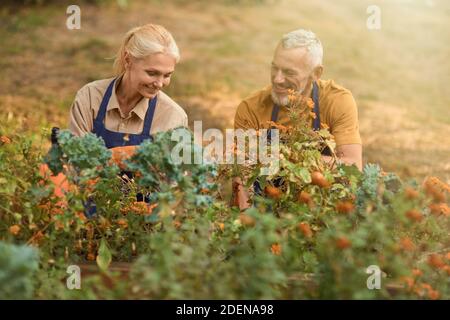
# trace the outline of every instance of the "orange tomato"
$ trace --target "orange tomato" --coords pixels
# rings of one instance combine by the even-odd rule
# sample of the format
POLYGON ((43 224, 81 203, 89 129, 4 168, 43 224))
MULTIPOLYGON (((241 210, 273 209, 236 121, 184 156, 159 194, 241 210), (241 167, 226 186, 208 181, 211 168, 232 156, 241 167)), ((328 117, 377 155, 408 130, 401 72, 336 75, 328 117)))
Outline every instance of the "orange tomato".
POLYGON ((305 222, 301 222, 298 224, 298 228, 303 235, 307 238, 311 238, 313 235, 313 233, 311 229, 309 224, 305 222))
POLYGON ((416 222, 420 222, 423 218, 423 217, 422 213, 415 209, 413 209, 406 212, 406 216, 412 221, 416 222))
POLYGON ((241 213, 239 217, 240 220, 243 225, 247 226, 252 227, 254 226, 256 222, 254 218, 246 214, 242 213, 241 213))
POLYGON ((19 234, 21 229, 19 225, 15 224, 17 225, 13 225, 9 227, 9 233, 10 233, 15 236, 19 234))
POLYGON ((343 236, 336 239, 336 245, 338 248, 343 250, 344 249, 351 247, 351 241, 345 237, 343 236))
POLYGON ((352 202, 348 201, 338 201, 336 204, 336 208, 337 212, 347 214, 352 212, 355 208, 352 202))
POLYGON ((411 239, 407 237, 405 237, 400 240, 400 246, 404 249, 402 250, 409 251, 413 251, 415 249, 415 245, 411 239))
POLYGON ((322 188, 327 188, 331 185, 330 184, 326 179, 322 173, 318 171, 314 171, 311 175, 313 185, 316 185, 322 188))
POLYGON ((445 267, 445 263, 442 258, 442 256, 438 254, 432 254, 428 256, 428 261, 427 261, 429 265, 437 269, 440 269, 445 267))
POLYGON ((406 198, 411 200, 416 199, 419 197, 419 192, 411 187, 406 187, 404 191, 405 195, 406 198))
POLYGON ((310 207, 312 207, 314 204, 313 200, 311 196, 308 192, 304 191, 302 191, 298 194, 297 199, 300 203, 306 204, 310 207))
POLYGON ((273 199, 279 199, 281 196, 281 190, 279 188, 275 187, 269 185, 265 187, 265 192, 267 196, 273 199))

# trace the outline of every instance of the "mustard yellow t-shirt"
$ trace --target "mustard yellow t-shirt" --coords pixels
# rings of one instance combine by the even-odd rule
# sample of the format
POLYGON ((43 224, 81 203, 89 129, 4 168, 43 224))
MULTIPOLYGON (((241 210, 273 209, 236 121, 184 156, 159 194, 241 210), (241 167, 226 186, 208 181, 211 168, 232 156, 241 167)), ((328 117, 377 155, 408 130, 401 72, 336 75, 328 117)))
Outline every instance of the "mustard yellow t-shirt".
MULTIPOLYGON (((328 126, 331 133, 334 137, 337 146, 348 144, 362 144, 359 131, 358 114, 356 103, 350 91, 341 86, 335 84, 333 80, 318 80, 320 120, 328 126)), ((271 120, 272 109, 274 104, 271 97, 271 86, 267 87, 252 94, 241 102, 236 111, 234 122, 235 129, 253 129, 257 130, 267 128, 267 121, 271 120)), ((284 125, 291 125, 288 114, 288 110, 286 106, 281 106, 279 111, 277 123, 284 125)))

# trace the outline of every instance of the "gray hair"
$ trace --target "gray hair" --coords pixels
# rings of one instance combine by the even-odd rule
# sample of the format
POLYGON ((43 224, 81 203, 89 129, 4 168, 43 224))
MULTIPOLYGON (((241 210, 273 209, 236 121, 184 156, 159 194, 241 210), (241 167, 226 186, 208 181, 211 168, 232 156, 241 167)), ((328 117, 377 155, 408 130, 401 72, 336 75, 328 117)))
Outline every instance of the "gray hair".
POLYGON ((311 31, 302 29, 298 29, 290 32, 284 35, 283 36, 280 42, 283 48, 287 49, 296 48, 306 48, 309 53, 311 68, 312 69, 322 64, 323 56, 323 49, 322 45, 320 41, 315 34, 311 31))

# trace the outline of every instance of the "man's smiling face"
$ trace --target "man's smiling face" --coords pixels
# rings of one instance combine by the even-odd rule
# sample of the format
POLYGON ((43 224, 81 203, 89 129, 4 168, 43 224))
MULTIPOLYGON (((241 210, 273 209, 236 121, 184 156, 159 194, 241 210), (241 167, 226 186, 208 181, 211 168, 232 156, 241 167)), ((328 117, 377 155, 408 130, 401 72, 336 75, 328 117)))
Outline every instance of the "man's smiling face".
POLYGON ((278 45, 275 51, 271 68, 272 98, 274 102, 279 105, 288 105, 288 90, 290 89, 302 93, 307 89, 313 80, 312 77, 312 71, 309 54, 306 48, 298 48, 286 49, 279 45, 278 45))

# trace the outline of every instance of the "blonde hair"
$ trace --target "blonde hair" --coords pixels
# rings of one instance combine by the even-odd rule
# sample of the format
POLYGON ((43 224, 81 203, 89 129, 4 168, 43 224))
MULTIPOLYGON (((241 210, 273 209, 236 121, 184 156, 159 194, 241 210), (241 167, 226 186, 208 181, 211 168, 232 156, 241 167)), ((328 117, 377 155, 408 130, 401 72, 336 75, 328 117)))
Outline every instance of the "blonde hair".
POLYGON ((179 50, 173 37, 170 32, 166 30, 163 26, 154 24, 147 24, 142 26, 136 27, 128 31, 119 49, 114 62, 114 67, 116 75, 122 75, 125 71, 125 53, 128 52, 133 58, 143 58, 151 54, 158 53, 166 53, 172 55, 178 63, 180 56, 179 50))

